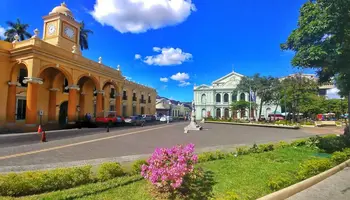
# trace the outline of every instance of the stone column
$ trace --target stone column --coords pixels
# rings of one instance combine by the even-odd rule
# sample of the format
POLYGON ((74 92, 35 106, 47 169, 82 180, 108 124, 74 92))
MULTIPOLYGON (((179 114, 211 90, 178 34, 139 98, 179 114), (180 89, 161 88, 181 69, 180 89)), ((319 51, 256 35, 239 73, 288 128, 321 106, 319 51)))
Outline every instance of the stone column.
POLYGON ((56 100, 57 92, 60 90, 57 88, 53 88, 49 89, 49 101, 48 116, 48 120, 49 122, 53 122, 56 121, 56 100))
POLYGON ((29 126, 36 126, 37 122, 38 114, 37 106, 38 96, 38 92, 39 84, 43 84, 43 83, 42 79, 33 77, 26 77, 24 81, 22 82, 27 83, 28 83, 27 89, 26 108, 26 125, 29 126))
POLYGON ((79 102, 80 111, 79 112, 79 118, 82 119, 84 118, 85 114, 85 97, 86 93, 80 93, 79 102))
POLYGON ((221 116, 222 118, 226 115, 224 115, 225 113, 224 112, 224 108, 222 107, 220 108, 221 112, 221 116))
POLYGON ((7 105, 6 110, 7 108, 6 115, 7 123, 14 124, 16 120, 16 115, 15 117, 16 111, 16 87, 18 83, 16 82, 8 82, 8 90, 7 105))
POLYGON ((69 87, 69 91, 68 106, 68 124, 74 124, 76 120, 77 104, 77 91, 81 90, 80 89, 79 86, 75 85, 73 85, 69 87))
POLYGON ((97 97, 96 108, 96 112, 97 114, 102 112, 103 108, 102 109, 103 105, 103 99, 104 91, 102 90, 98 91, 97 92, 97 97))
POLYGON ((122 96, 121 94, 117 94, 115 98, 115 104, 116 114, 122 116, 123 114, 121 109, 122 99, 121 100, 122 96))

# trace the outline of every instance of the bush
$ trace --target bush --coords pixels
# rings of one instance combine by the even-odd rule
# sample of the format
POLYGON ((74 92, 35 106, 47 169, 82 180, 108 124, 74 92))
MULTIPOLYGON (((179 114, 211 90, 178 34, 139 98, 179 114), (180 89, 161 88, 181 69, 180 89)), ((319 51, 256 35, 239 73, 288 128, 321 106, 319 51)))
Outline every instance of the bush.
POLYGON ((125 174, 124 173, 122 169, 120 164, 116 162, 107 162, 109 163, 104 163, 100 165, 97 171, 97 179, 100 181, 104 181, 118 177, 119 177, 125 174))
POLYGON ((248 147, 237 147, 236 150, 237 155, 246 155, 250 153, 248 147))
POLYGON ((194 168, 194 164, 197 163, 198 159, 197 155, 194 154, 194 144, 190 144, 186 146, 179 145, 168 149, 164 148, 157 148, 150 158, 147 160, 148 165, 143 165, 141 173, 143 177, 151 182, 158 192, 162 193, 167 192, 173 192, 182 186, 184 179, 184 177, 193 172, 194 168))
POLYGON ((350 157, 350 148, 345 148, 343 151, 347 156, 349 159, 350 157))
POLYGON ((147 164, 147 161, 145 160, 136 160, 132 165, 132 174, 140 174, 141 172, 142 165, 147 164))
POLYGON ((317 143, 317 147, 323 150, 328 153, 332 153, 337 151, 341 151, 345 148, 349 146, 349 137, 347 137, 343 135, 339 136, 335 135, 330 135, 322 137, 319 138, 319 142, 317 143))
POLYGON ((331 168, 332 166, 332 164, 330 160, 328 159, 312 159, 306 161, 300 165, 298 173, 298 177, 303 180, 316 175, 331 168))
POLYGON ((268 186, 272 191, 276 191, 282 189, 291 185, 296 182, 296 178, 292 175, 284 176, 279 175, 270 179, 267 184, 268 184, 268 186))
POLYGON ((334 152, 332 155, 331 159, 334 164, 339 164, 347 160, 348 156, 346 152, 334 152))
POLYGON ((58 169, 46 171, 39 171, 19 173, 12 173, 0 175, 0 196, 21 196, 30 195, 53 191, 58 190, 66 189, 89 183, 94 182, 91 173, 91 166, 85 166, 83 167, 70 168, 62 169, 58 169))
POLYGON ((284 141, 281 141, 275 144, 274 145, 274 149, 278 149, 287 147, 290 145, 288 143, 284 141))
POLYGON ((258 145, 254 143, 254 145, 249 149, 249 153, 259 153, 259 149, 258 145))
POLYGON ((206 162, 216 160, 216 157, 214 153, 212 152, 205 152, 198 155, 198 162, 206 162))
POLYGON ((259 152, 261 152, 262 153, 263 152, 267 152, 275 150, 274 149, 274 145, 272 144, 262 144, 258 146, 259 152))
POLYGON ((307 144, 307 139, 300 139, 293 141, 291 144, 291 146, 297 147, 304 146, 307 144))

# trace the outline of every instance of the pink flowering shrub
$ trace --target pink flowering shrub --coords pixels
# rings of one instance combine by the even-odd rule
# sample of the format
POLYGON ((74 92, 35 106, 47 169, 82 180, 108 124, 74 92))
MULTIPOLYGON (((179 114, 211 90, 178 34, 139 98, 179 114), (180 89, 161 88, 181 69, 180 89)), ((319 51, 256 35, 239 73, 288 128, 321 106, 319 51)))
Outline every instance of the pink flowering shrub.
POLYGON ((158 190, 163 191, 174 191, 180 188, 188 175, 194 171, 194 164, 196 164, 198 159, 197 155, 194 154, 194 144, 189 144, 186 146, 179 145, 168 149, 166 148, 157 148, 149 159, 148 158, 147 164, 142 166, 141 174, 144 178, 149 180, 158 190))

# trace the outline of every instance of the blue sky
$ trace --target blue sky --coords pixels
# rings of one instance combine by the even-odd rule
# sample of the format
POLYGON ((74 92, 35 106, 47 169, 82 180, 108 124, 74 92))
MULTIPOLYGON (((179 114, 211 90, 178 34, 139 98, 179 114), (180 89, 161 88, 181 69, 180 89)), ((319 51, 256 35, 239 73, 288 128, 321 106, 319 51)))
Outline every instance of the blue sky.
MULTIPOLYGON (((234 70, 244 75, 252 75, 256 73, 280 77, 298 71, 291 67, 290 61, 293 56, 293 52, 282 52, 279 47, 280 43, 284 42, 290 33, 296 26, 300 7, 307 0, 270 0, 266 1, 226 0, 217 1, 201 0, 173 0, 174 4, 164 6, 168 0, 111 0, 107 1, 99 0, 65 0, 77 20, 84 20, 88 28, 95 32, 89 39, 90 49, 83 52, 84 56, 97 61, 99 56, 103 56, 103 64, 114 67, 120 64, 123 75, 130 77, 134 81, 154 87, 160 95, 183 101, 190 101, 193 97, 193 85, 208 84, 234 70), (129 2, 144 2, 144 4, 134 4, 129 2)), ((15 4, 9 0, 2 0, 0 7, 0 27, 7 29, 4 21, 20 18, 22 22, 30 24, 30 33, 37 27, 41 32, 43 28, 42 17, 48 14, 53 8, 62 2, 58 0, 47 0, 25 1, 15 4)))

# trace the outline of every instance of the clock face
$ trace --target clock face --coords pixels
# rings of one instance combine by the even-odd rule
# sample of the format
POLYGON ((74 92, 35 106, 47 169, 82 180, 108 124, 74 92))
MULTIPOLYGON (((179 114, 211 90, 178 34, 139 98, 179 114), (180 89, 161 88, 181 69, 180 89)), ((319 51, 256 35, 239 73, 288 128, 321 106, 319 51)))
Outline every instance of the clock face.
POLYGON ((65 35, 71 39, 73 39, 75 34, 74 30, 72 28, 68 27, 66 27, 64 31, 65 35))
POLYGON ((56 29, 56 28, 54 24, 50 24, 48 27, 48 33, 49 35, 53 35, 55 33, 56 29))

